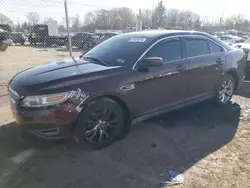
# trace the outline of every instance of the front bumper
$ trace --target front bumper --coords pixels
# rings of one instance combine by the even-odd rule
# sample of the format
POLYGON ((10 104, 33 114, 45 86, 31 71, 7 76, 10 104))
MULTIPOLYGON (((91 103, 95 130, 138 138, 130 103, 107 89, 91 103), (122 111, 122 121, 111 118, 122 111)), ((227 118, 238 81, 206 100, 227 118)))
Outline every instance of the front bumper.
POLYGON ((67 103, 62 104, 48 108, 32 109, 25 109, 17 106, 10 97, 11 108, 13 113, 13 116, 18 124, 21 126, 23 131, 28 132, 36 136, 48 139, 57 139, 62 138, 69 137, 73 131, 74 127, 78 114, 74 105, 67 103))

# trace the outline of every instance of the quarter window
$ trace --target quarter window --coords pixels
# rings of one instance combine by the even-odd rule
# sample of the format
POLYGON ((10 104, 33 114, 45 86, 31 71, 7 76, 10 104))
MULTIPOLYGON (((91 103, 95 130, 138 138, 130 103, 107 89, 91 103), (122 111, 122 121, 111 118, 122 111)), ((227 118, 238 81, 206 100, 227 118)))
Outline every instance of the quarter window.
POLYGON ((187 57, 192 57, 196 56, 205 55, 210 53, 209 50, 208 42, 204 39, 187 39, 186 42, 187 57))
POLYGON ((160 57, 162 58, 164 63, 165 63, 177 60, 182 58, 181 52, 181 48, 179 40, 173 40, 171 41, 164 41, 157 44, 148 52, 146 56, 149 57, 160 57))

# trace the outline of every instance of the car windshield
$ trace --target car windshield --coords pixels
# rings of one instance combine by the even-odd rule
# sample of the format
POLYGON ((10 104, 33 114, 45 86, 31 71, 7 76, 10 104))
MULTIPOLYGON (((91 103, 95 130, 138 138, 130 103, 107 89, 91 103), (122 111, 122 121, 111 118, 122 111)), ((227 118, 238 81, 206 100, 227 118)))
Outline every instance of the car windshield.
POLYGON ((250 38, 248 38, 248 39, 243 42, 245 43, 250 43, 250 38))
POLYGON ((112 66, 125 66, 129 64, 134 63, 142 54, 144 52, 150 41, 149 38, 141 37, 132 37, 129 35, 120 35, 111 38, 98 45, 94 48, 85 54, 83 58, 85 57, 94 58, 106 63, 107 65, 112 66))

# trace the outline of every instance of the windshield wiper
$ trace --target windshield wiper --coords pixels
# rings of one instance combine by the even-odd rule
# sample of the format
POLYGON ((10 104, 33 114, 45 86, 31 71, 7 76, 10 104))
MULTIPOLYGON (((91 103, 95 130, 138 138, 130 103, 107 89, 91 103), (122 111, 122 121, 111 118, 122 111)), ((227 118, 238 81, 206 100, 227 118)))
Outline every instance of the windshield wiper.
POLYGON ((102 61, 96 58, 85 56, 83 56, 83 58, 95 61, 96 62, 101 65, 108 66, 109 66, 109 65, 102 61))

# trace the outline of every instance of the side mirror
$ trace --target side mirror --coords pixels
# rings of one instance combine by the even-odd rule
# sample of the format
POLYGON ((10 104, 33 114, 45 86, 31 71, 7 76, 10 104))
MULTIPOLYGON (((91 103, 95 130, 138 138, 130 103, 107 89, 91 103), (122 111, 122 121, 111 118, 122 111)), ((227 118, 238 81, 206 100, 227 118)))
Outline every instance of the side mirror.
POLYGON ((159 67, 163 65, 163 61, 162 58, 158 57, 147 57, 149 58, 142 59, 139 63, 138 71, 139 70, 141 72, 147 72, 149 67, 159 67))

